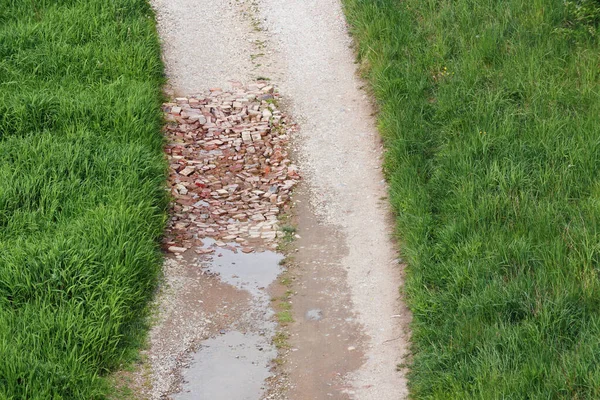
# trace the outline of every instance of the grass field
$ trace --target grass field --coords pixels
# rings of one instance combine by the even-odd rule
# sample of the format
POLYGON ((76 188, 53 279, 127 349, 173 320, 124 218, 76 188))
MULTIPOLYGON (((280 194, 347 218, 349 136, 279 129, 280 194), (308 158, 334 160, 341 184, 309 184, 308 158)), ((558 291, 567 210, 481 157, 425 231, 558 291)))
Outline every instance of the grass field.
POLYGON ((379 125, 387 147, 386 171, 391 185, 391 200, 397 215, 398 233, 408 265, 405 296, 414 314, 410 385, 414 398, 459 399, 599 399, 600 393, 600 48, 597 30, 600 19, 600 1, 564 2, 560 0, 344 0, 347 15, 358 45, 359 58, 380 107, 379 125))
POLYGON ((0 399, 101 399, 107 392, 105 373, 131 358, 143 332, 144 311, 161 267, 158 242, 165 219, 166 200, 164 192, 165 164, 162 155, 161 116, 160 112, 162 73, 159 44, 150 7, 144 0, 0 0, 0 399))

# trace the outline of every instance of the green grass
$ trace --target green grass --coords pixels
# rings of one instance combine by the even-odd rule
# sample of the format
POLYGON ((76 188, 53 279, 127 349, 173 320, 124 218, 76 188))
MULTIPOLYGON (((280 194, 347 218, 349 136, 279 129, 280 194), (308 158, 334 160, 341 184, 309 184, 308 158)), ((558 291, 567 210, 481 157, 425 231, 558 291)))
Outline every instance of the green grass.
POLYGON ((164 193, 165 165, 162 155, 161 116, 160 112, 162 73, 159 44, 150 7, 144 0, 0 0, 0 399, 102 399, 108 391, 105 374, 130 358, 143 335, 145 310, 160 270, 159 241, 165 220, 166 198, 164 193))
MULTIPOLYGON (((416 399, 600 399, 600 48, 597 31, 600 13, 582 10, 575 1, 567 5, 561 0, 344 0, 347 15, 357 42, 359 59, 379 104, 379 126, 387 148, 386 169, 390 184, 390 199, 397 214, 397 229, 408 265, 405 295, 413 314, 410 389, 416 399)), ((599 10, 598 0, 583 0, 584 7, 599 10)))

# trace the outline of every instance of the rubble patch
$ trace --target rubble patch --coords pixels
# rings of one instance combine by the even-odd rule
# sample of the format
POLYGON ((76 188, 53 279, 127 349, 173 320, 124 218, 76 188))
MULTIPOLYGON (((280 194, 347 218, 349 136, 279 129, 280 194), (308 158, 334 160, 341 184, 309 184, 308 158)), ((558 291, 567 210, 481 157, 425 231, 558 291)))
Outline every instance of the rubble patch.
POLYGON ((165 250, 178 254, 196 246, 196 252, 204 252, 202 238, 214 238, 218 246, 226 246, 226 242, 236 242, 245 248, 241 251, 250 252, 256 246, 276 249, 276 238, 284 236, 277 217, 289 207, 290 192, 300 179, 297 167, 288 159, 287 145, 291 134, 295 128, 278 108, 279 93, 274 86, 263 80, 244 87, 238 84, 236 89, 229 91, 214 88, 198 96, 176 98, 163 106, 167 123, 165 129, 167 143, 165 148, 169 164, 169 188, 173 197, 171 214, 165 239, 165 250))

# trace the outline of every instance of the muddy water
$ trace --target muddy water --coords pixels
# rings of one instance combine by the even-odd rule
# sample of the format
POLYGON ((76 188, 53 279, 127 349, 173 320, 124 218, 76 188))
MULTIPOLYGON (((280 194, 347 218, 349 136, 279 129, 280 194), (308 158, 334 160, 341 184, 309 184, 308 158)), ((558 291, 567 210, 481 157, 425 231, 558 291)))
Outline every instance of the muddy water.
POLYGON ((257 400, 261 398, 266 388, 266 381, 271 375, 272 361, 277 355, 277 348, 271 343, 277 326, 273 319, 273 311, 270 307, 270 296, 266 289, 276 280, 282 269, 279 263, 283 259, 282 255, 268 251, 245 254, 236 244, 230 244, 225 247, 216 247, 214 240, 205 239, 205 248, 213 248, 216 252, 207 260, 199 260, 198 264, 207 275, 216 277, 223 283, 247 292, 251 297, 248 311, 236 321, 218 331, 211 337, 200 342, 192 356, 192 361, 188 363, 189 367, 181 372, 182 378, 181 390, 171 397, 175 400, 210 399, 238 399, 257 400))
POLYGON ((253 400, 261 398, 265 388, 265 381, 270 375, 269 371, 271 360, 277 356, 277 352, 270 344, 266 337, 256 334, 245 334, 235 331, 231 331, 207 340, 202 343, 201 348, 194 356, 194 360, 191 366, 183 373, 184 383, 184 391, 174 396, 174 400, 189 400, 208 399, 215 400, 226 399, 253 400))
MULTIPOLYGON (((262 299, 267 295, 265 290, 277 277, 281 272, 280 262, 284 257, 280 254, 268 251, 244 254, 238 245, 231 245, 234 250, 223 248, 218 248, 212 260, 206 265, 208 272, 217 273, 222 281, 240 289, 246 290, 258 300, 262 299)), ((211 239, 204 239, 205 247, 211 247, 215 242, 211 239)))

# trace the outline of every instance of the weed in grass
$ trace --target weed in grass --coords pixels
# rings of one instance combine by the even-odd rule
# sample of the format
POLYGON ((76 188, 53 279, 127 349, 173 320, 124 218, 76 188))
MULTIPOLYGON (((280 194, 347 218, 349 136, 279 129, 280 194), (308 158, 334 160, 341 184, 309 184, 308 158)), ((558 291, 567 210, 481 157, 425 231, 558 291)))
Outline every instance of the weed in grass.
POLYGON ((285 324, 290 323, 294 321, 291 310, 292 306, 290 299, 293 291, 287 290, 283 296, 278 299, 277 307, 280 311, 276 314, 278 322, 281 324, 285 324))
POLYGON ((600 1, 596 0, 579 0, 575 1, 565 1, 564 6, 565 7, 563 25, 555 29, 555 32, 575 41, 584 41, 588 39, 597 39, 598 32, 597 31, 600 24, 600 1))
MULTIPOLYGON (((296 232, 296 228, 291 225, 283 225, 281 229, 283 233, 283 237, 281 239, 278 245, 278 250, 283 252, 287 251, 292 243, 295 239, 296 232)), ((289 260, 285 261, 289 263, 289 260)))
POLYGON ((287 287, 291 286, 292 282, 292 279, 288 277, 284 277, 280 279, 280 284, 287 287))
POLYGON ((284 311, 278 312, 277 315, 278 322, 282 324, 292 323, 294 321, 292 315, 290 311, 286 310, 284 311))
MULTIPOLYGON (((279 261, 279 265, 282 266, 289 266, 293 264, 294 257, 289 255, 279 261)), ((278 246, 278 250, 281 251, 282 251, 282 247, 280 246, 278 246)))
POLYGON ((255 40, 254 42, 258 49, 262 50, 266 48, 266 41, 262 40, 255 40))
POLYGON ((275 334, 275 335, 273 339, 273 342, 276 348, 280 350, 283 349, 287 349, 290 347, 288 343, 289 335, 284 332, 280 331, 275 334))
POLYGON ((297 230, 296 227, 295 227, 291 225, 285 225, 281 228, 284 233, 289 234, 295 234, 297 230))
POLYGON ((600 398, 600 245, 600 96, 600 46, 596 37, 596 8, 572 10, 572 6, 598 6, 595 0, 486 1, 344 0, 346 13, 357 42, 358 57, 379 105, 379 125, 386 147, 385 171, 408 266, 405 297, 413 313, 410 387, 414 398, 448 399, 497 398, 600 398), (576 36, 559 34, 563 28, 587 32, 576 36))

